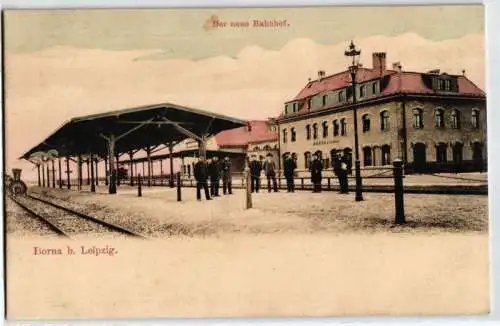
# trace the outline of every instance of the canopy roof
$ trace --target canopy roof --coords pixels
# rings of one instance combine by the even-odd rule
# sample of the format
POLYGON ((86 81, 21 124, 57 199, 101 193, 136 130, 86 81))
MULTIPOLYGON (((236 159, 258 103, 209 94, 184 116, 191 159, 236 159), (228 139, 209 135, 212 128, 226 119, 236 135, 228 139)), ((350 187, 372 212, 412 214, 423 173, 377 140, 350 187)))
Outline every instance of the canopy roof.
POLYGON ((169 143, 176 143, 190 137, 186 135, 186 131, 198 136, 210 136, 225 130, 240 127, 246 125, 246 121, 233 118, 215 113, 168 103, 154 104, 74 118, 64 124, 41 143, 25 153, 21 158, 29 159, 32 154, 38 152, 44 152, 55 149, 59 156, 73 156, 81 154, 94 153, 102 156, 107 154, 107 141, 101 135, 108 137, 113 134, 116 138, 116 153, 125 153, 132 150, 169 143))
MULTIPOLYGON (((220 158, 226 156, 233 157, 237 156, 246 155, 246 153, 239 149, 233 149, 210 150, 206 149, 206 157, 209 158, 216 156, 220 158)), ((198 157, 198 149, 184 149, 186 150, 177 151, 172 153, 172 158, 193 157, 198 157)), ((150 158, 151 161, 155 161, 165 159, 170 159, 170 154, 166 153, 168 154, 151 155, 150 158)), ((147 162, 147 157, 141 157, 132 160, 133 163, 147 162)), ((127 164, 131 161, 127 159, 121 159, 119 164, 127 164)))

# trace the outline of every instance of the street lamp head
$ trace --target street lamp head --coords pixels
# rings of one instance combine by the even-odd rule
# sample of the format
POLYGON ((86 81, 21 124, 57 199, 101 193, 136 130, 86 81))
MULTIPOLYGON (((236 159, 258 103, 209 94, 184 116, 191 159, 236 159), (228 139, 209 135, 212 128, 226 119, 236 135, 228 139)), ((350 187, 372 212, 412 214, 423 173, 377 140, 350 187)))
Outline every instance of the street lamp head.
POLYGON ((352 66, 356 66, 356 70, 357 68, 359 63, 359 59, 361 52, 361 50, 356 49, 356 47, 351 39, 351 42, 345 52, 344 55, 352 58, 352 66))

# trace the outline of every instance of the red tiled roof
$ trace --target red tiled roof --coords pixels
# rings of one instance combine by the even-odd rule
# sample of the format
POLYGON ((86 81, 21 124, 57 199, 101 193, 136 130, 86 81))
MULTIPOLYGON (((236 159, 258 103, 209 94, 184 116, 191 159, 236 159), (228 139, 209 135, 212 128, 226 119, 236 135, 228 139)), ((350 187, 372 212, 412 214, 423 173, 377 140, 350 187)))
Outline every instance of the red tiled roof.
POLYGON ((229 146, 245 146, 250 143, 268 141, 273 141, 278 139, 278 134, 270 131, 269 125, 268 121, 256 120, 249 121, 251 129, 249 132, 248 127, 241 127, 233 129, 223 131, 215 135, 215 139, 217 143, 220 147, 229 146))
MULTIPOLYGON (((441 93, 427 87, 424 83, 422 77, 424 73, 416 72, 398 72, 394 70, 386 70, 383 76, 389 76, 389 81, 387 85, 381 92, 380 97, 383 96, 401 93, 422 94, 439 94, 441 93)), ((293 100, 302 100, 318 94, 325 91, 345 88, 352 85, 349 71, 345 71, 329 76, 322 79, 309 82, 299 93, 293 100)), ((464 76, 457 76, 459 93, 444 93, 443 96, 455 96, 459 95, 474 96, 480 97, 485 96, 485 92, 464 76)), ((363 82, 380 77, 379 71, 365 68, 360 68, 357 75, 357 83, 363 82)), ((306 114, 309 110, 309 105, 308 101, 304 101, 298 112, 287 115, 292 116, 306 114)), ((285 117, 283 112, 278 117, 278 119, 285 117)), ((346 105, 344 103, 339 106, 346 105)))
MULTIPOLYGON (((309 82, 299 93, 294 100, 303 99, 317 94, 325 91, 338 89, 347 87, 351 85, 351 77, 349 71, 345 71, 329 76, 322 79, 309 82)), ((365 68, 359 68, 356 78, 357 82, 362 82, 379 77, 380 74, 379 71, 365 68)), ((390 70, 385 70, 385 75, 394 73, 396 71, 390 70)))

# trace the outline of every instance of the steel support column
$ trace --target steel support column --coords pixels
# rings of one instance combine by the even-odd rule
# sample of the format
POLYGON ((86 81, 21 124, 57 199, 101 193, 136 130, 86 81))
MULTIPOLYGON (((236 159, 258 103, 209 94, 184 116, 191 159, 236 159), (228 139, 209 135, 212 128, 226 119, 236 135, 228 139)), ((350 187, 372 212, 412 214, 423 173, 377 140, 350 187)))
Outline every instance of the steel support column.
POLYGON ((91 192, 95 192, 96 191, 94 179, 94 170, 93 155, 91 152, 90 155, 89 159, 90 165, 90 190, 91 192))
POLYGON ((46 165, 47 181, 47 188, 50 188, 50 172, 49 163, 48 160, 46 165))
POLYGON ((95 159, 95 185, 97 186, 99 184, 98 179, 99 178, 98 175, 98 160, 100 159, 96 158, 95 159))
POLYGON ((42 161, 41 165, 42 179, 42 187, 45 187, 45 173, 44 164, 42 161))
POLYGON ((38 186, 41 187, 41 177, 40 168, 40 164, 38 163, 36 164, 37 168, 38 182, 38 186))
POLYGON ((60 190, 62 187, 62 172, 61 159, 62 158, 58 157, 58 161, 59 177, 59 181, 58 179, 59 185, 60 190))
POLYGON ((67 182, 67 189, 71 189, 70 171, 70 161, 69 157, 66 157, 66 166, 67 182))
POLYGON ((170 173, 169 183, 169 187, 172 188, 174 187, 174 181, 173 164, 173 147, 170 143, 169 146, 169 155, 170 173))
POLYGON ((131 151, 127 154, 129 154, 130 173, 130 186, 134 186, 133 177, 134 177, 133 166, 133 152, 131 151))
POLYGON ((91 179, 90 172, 90 161, 87 157, 86 163, 87 177, 87 185, 90 185, 91 184, 90 179, 91 179))

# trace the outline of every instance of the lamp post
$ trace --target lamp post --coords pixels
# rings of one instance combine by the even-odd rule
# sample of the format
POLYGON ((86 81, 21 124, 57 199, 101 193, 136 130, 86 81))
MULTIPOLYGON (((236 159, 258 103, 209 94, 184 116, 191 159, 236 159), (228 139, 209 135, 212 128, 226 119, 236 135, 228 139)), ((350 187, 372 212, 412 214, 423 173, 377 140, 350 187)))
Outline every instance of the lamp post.
POLYGON ((348 48, 345 52, 345 56, 352 58, 352 63, 349 67, 349 71, 351 76, 352 82, 353 109, 354 119, 355 153, 355 178, 356 182, 355 195, 355 201, 363 201, 362 188, 362 181, 360 171, 359 148, 358 133, 357 112, 356 89, 356 76, 358 71, 359 65, 359 58, 361 51, 356 49, 354 44, 352 40, 348 48))

